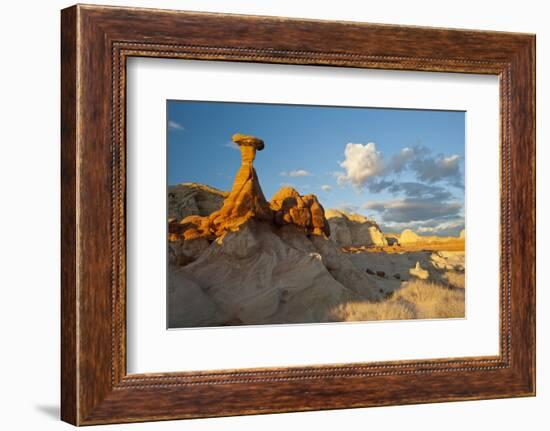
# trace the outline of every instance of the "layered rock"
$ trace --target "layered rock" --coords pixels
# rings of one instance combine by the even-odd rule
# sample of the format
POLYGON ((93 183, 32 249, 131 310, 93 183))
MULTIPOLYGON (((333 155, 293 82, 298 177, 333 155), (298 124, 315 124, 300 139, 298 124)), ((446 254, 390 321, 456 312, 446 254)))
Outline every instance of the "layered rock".
POLYGON ((262 191, 253 163, 257 151, 263 150, 264 146, 264 142, 260 139, 250 136, 235 134, 232 138, 235 143, 239 146, 241 153, 241 166, 235 178, 232 189, 228 197, 224 201, 222 208, 209 216, 211 228, 216 236, 218 236, 229 230, 234 230, 249 219, 254 218, 260 220, 271 221, 273 216, 269 205, 262 191))
POLYGON ((193 326, 209 326, 233 324, 299 323, 345 321, 357 313, 356 304, 379 299, 380 295, 373 278, 354 267, 349 258, 324 236, 315 235, 307 236, 299 226, 292 224, 281 226, 250 219, 237 230, 228 232, 213 242, 194 262, 182 267, 172 267, 169 285, 169 305, 170 327, 193 326), (197 313, 196 306, 204 307, 204 313, 197 313))
POLYGON ((388 242, 376 222, 358 214, 351 214, 338 210, 330 209, 325 212, 330 228, 332 240, 341 247, 383 246, 387 246, 388 242))
POLYGON ((168 186, 168 219, 178 221, 188 216, 192 215, 207 216, 222 207, 224 200, 229 194, 212 187, 196 183, 184 183, 175 185, 168 186))

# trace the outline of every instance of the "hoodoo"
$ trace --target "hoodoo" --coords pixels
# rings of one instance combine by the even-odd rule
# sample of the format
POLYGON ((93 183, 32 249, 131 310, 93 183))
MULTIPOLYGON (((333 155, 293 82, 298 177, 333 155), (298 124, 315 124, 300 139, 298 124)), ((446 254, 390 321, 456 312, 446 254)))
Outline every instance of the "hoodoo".
POLYGON ((273 214, 261 188, 253 163, 257 151, 264 150, 264 143, 261 139, 251 136, 236 133, 231 139, 239 146, 241 153, 241 165, 237 173, 230 193, 224 200, 221 208, 207 216, 191 216, 183 218, 179 223, 170 225, 170 232, 178 235, 182 235, 185 240, 204 238, 212 240, 222 235, 226 232, 235 230, 248 220, 253 218, 259 220, 269 221, 273 220, 273 214))
POLYGON ((273 216, 269 205, 262 191, 253 163, 256 155, 256 151, 260 151, 264 149, 264 143, 261 139, 251 136, 239 134, 234 134, 232 140, 238 145, 241 152, 241 165, 233 183, 232 189, 229 195, 225 200, 221 209, 211 214, 210 219, 214 233, 218 236, 229 230, 233 230, 248 220, 254 218, 260 220, 271 220, 273 216))
POLYGON ((279 226, 288 225, 294 225, 309 234, 325 236, 330 236, 330 227, 323 208, 314 194, 302 196, 294 189, 290 187, 283 187, 273 196, 271 203, 267 201, 261 188, 253 163, 256 156, 256 152, 264 149, 264 141, 256 137, 236 133, 231 139, 239 146, 241 153, 241 165, 236 175, 231 191, 224 199, 222 207, 206 216, 192 215, 169 224, 169 231, 175 241, 179 237, 188 240, 203 238, 212 240, 223 235, 227 232, 236 230, 247 221, 252 219, 272 223, 279 226))

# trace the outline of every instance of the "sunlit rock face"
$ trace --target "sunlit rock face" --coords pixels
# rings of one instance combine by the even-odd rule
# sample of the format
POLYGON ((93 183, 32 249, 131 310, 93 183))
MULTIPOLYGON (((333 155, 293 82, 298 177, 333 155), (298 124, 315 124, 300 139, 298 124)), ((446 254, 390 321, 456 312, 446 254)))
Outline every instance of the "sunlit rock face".
MULTIPOLYGON (((220 191, 213 200, 219 205, 211 203, 202 206, 213 209, 209 214, 202 214, 196 199, 186 199, 190 206, 189 212, 193 214, 178 220, 171 220, 169 225, 170 239, 175 242, 180 239, 189 240, 204 238, 211 240, 221 236, 226 232, 236 230, 247 221, 252 219, 272 223, 281 226, 287 224, 295 225, 309 234, 330 236, 330 228, 322 206, 314 194, 302 196, 294 189, 290 187, 283 187, 273 196, 271 203, 267 201, 261 188, 258 177, 253 165, 257 151, 261 151, 264 147, 264 142, 256 137, 239 134, 235 134, 232 139, 238 145, 241 152, 241 165, 235 177, 230 193, 225 195, 220 206, 219 201, 220 191)), ((178 208, 172 211, 182 213, 187 212, 180 206, 172 205, 178 208)), ((203 203, 209 200, 201 196, 203 203)))
POLYGON ((248 220, 253 218, 259 220, 271 221, 273 216, 271 210, 262 190, 255 170, 253 164, 257 151, 263 150, 264 144, 262 140, 258 138, 239 134, 235 134, 232 138, 235 143, 239 146, 241 153, 241 165, 236 175, 230 194, 225 200, 221 209, 211 214, 209 218, 214 233, 217 237, 227 231, 234 230, 248 220))
POLYGON ((254 219, 272 222, 273 214, 261 188, 253 163, 257 151, 264 149, 264 144, 261 139, 246 135, 234 134, 233 141, 239 146, 241 153, 241 165, 237 173, 230 194, 225 194, 221 205, 214 209, 208 214, 190 215, 178 221, 172 221, 169 226, 170 237, 174 242, 179 239, 190 240, 202 237, 211 240, 223 235, 225 232, 235 230, 249 219, 254 219))
POLYGON ((401 234, 399 239, 399 243, 402 245, 411 244, 418 242, 420 238, 416 233, 409 229, 405 229, 401 234))
POLYGON ((296 190, 291 187, 283 187, 273 196, 270 202, 270 206, 274 213, 274 221, 276 225, 292 224, 297 226, 307 233, 330 236, 330 228, 323 209, 316 196, 312 194, 301 196, 296 190))
POLYGON ((328 209, 325 214, 330 226, 332 240, 341 247, 381 246, 388 246, 387 240, 377 224, 372 220, 358 214, 351 214, 340 210, 328 209))

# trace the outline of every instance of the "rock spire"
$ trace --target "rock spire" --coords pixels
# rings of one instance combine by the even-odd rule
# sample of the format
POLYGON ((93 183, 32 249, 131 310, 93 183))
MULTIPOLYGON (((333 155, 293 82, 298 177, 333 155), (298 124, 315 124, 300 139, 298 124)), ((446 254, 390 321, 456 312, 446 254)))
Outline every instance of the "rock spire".
POLYGON ((314 194, 302 196, 295 190, 289 187, 283 187, 274 195, 271 202, 267 201, 261 188, 253 163, 256 156, 256 152, 265 149, 264 141, 256 137, 240 134, 233 134, 232 139, 239 147, 241 154, 241 165, 236 175, 231 191, 225 198, 221 207, 207 216, 191 215, 178 222, 172 222, 169 227, 169 232, 174 235, 174 240, 181 236, 185 240, 204 238, 211 240, 221 236, 228 231, 235 231, 248 220, 253 219, 280 226, 287 224, 292 224, 309 234, 330 236, 330 228, 325 216, 324 210, 314 194))
POLYGON ((236 175, 230 194, 225 200, 221 209, 213 213, 209 217, 216 237, 228 230, 233 230, 251 218, 255 218, 261 220, 272 220, 272 213, 260 185, 253 163, 257 151, 261 151, 264 147, 264 143, 261 139, 251 136, 236 134, 231 138, 239 147, 241 154, 241 165, 236 175))

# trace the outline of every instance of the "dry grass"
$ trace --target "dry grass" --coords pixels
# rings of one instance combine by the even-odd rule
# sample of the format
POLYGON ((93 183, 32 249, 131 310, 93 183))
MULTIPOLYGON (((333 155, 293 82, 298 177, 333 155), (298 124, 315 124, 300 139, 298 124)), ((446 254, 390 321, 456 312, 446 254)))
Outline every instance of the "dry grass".
POLYGON ((406 287, 396 291, 390 300, 402 300, 413 304, 416 309, 416 316, 421 319, 434 318, 451 318, 464 317, 465 303, 465 293, 463 289, 450 288, 434 283, 420 280, 416 280, 407 283, 406 287))
POLYGON ((355 252, 359 251, 376 252, 397 253, 420 251, 465 251, 465 241, 462 239, 451 240, 436 242, 438 241, 421 241, 409 244, 388 246, 375 246, 351 247, 343 248, 342 251, 347 252, 355 252))
POLYGON ((449 286, 451 286, 457 288, 464 289, 465 287, 465 274, 462 272, 447 271, 444 276, 445 279, 449 286))
POLYGON ((346 320, 353 321, 396 320, 419 319, 452 318, 464 317, 465 303, 465 290, 457 288, 449 288, 440 284, 422 280, 417 280, 404 283, 404 287, 395 292, 389 299, 377 303, 367 302, 350 304, 348 315, 346 320))
POLYGON ((352 304, 351 309, 347 317, 346 321, 365 321, 388 320, 408 320, 417 318, 414 307, 407 303, 398 301, 387 300, 382 302, 377 303, 365 302, 352 304))

